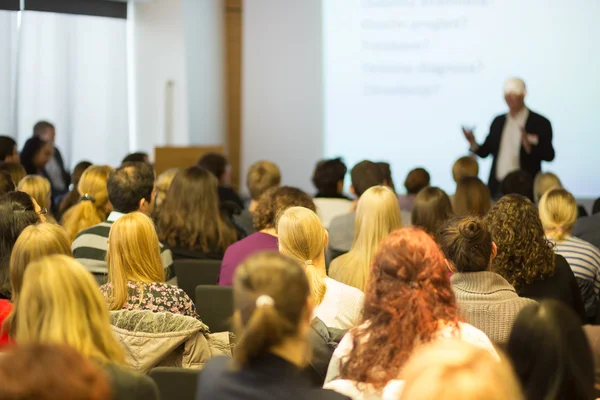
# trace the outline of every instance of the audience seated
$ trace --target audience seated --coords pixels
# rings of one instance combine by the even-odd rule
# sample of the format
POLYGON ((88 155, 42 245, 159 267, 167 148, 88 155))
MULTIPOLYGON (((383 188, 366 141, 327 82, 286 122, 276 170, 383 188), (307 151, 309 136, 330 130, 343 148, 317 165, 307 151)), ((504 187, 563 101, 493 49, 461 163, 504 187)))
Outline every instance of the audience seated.
MULTIPOLYGON (((348 213, 340 215, 332 219, 328 229, 329 233, 329 245, 327 253, 327 264, 340 255, 347 253, 351 248, 354 241, 354 234, 356 213, 354 210, 348 213)), ((372 187, 384 184, 385 177, 378 165, 368 160, 365 160, 360 162, 351 169, 351 178, 352 184, 350 190, 358 199, 367 190, 372 187)))
POLYGON ((544 194, 551 189, 558 188, 562 188, 563 186, 558 176, 553 173, 549 172, 539 172, 536 176, 534 180, 534 203, 538 204, 543 194, 544 194))
MULTIPOLYGON (((44 167, 43 175, 47 177, 50 181, 52 186, 52 194, 53 204, 58 205, 60 197, 67 193, 70 183, 70 175, 65 167, 64 159, 61 153, 55 144, 56 133, 54 125, 47 121, 38 121, 33 128, 33 137, 38 138, 51 145, 51 152, 50 157, 44 167)), ((33 173, 28 171, 29 174, 33 173)))
POLYGON ((600 198, 594 204, 592 215, 585 217, 578 218, 573 229, 573 236, 577 237, 586 241, 598 248, 600 248, 600 211, 597 209, 600 208, 600 198))
POLYGON ((600 198, 596 199, 593 205, 592 210, 592 214, 596 214, 600 213, 600 198))
POLYGON ((548 299, 553 299, 561 301, 574 310, 576 314, 580 316, 582 322, 586 320, 586 315, 581 295, 574 274, 564 257, 553 252, 550 242, 546 238, 538 212, 533 203, 524 196, 514 194, 505 196, 498 201, 485 218, 486 223, 492 235, 492 239, 497 246, 497 255, 492 261, 492 269, 501 275, 514 287, 520 296, 537 300, 548 299))
POLYGON ((405 180, 404 184, 407 194, 399 196, 399 202, 401 210, 412 213, 416 195, 423 189, 430 185, 430 174, 423 168, 416 168, 409 172, 405 180))
POLYGON ((548 239, 552 242, 554 251, 565 258, 573 271, 584 302, 588 321, 596 324, 596 317, 600 311, 598 307, 598 294, 600 290, 600 250, 591 244, 581 239, 572 236, 573 227, 577 218, 577 206, 576 201, 572 194, 561 188, 554 188, 544 193, 539 202, 539 210, 540 218, 548 239))
POLYGON ((451 202, 447 194, 442 190, 436 187, 427 187, 420 191, 416 196, 414 200, 414 205, 412 213, 412 225, 416 227, 420 227, 432 236, 435 236, 441 225, 449 218, 453 215, 451 202))
POLYGON ((92 227, 105 221, 107 216, 112 210, 112 206, 108 198, 107 181, 110 174, 114 170, 109 166, 95 166, 88 167, 82 175, 77 188, 80 197, 79 201, 64 214, 61 223, 67 232, 71 241, 73 241, 78 233, 88 228, 92 227))
POLYGON ((0 162, 0 171, 4 171, 10 174, 15 185, 18 185, 21 179, 27 175, 27 174, 24 168, 20 163, 6 162, 0 162))
POLYGON ((454 163, 452 167, 452 175, 455 182, 457 185, 463 178, 470 177, 478 177, 479 171, 479 165, 477 159, 473 156, 463 156, 454 163))
POLYGON ((22 192, 27 193, 34 200, 35 200, 40 207, 49 211, 51 208, 51 185, 49 180, 43 176, 35 175, 27 175, 21 180, 17 186, 17 189, 22 192))
POLYGON ((399 380, 400 372, 417 344, 455 337, 481 347, 497 358, 497 353, 485 334, 471 325, 459 321, 458 310, 447 275, 447 267, 442 254, 431 236, 418 228, 404 228, 391 233, 381 244, 373 263, 367 291, 362 325, 348 332, 335 351, 328 370, 325 388, 330 388, 356 399, 397 399, 403 384, 399 380))
POLYGON ((81 195, 79 194, 78 185, 82 175, 86 169, 92 165, 92 163, 85 161, 81 161, 75 166, 71 175, 72 188, 69 191, 63 198, 60 203, 58 209, 58 215, 61 216, 70 208, 79 202, 81 195))
POLYGON ((214 153, 208 153, 201 157, 198 162, 198 166, 207 170, 213 174, 218 179, 218 192, 219 198, 222 203, 232 203, 239 207, 240 212, 244 207, 244 203, 240 197, 235 191, 234 189, 229 186, 228 187, 231 173, 231 169, 226 158, 222 154, 214 153))
POLYGON ((346 214, 352 211, 352 200, 344 195, 344 180, 348 169, 340 157, 333 159, 329 159, 318 162, 312 176, 312 181, 317 190, 314 200, 317 210, 317 214, 321 220, 326 229, 328 229, 332 220, 336 217, 346 214))
POLYGON ((147 153, 143 152, 135 152, 129 154, 125 156, 121 162, 121 165, 128 163, 135 162, 139 162, 151 165, 149 157, 147 153))
POLYGON ((195 307, 194 303, 183 290, 165 283, 165 274, 160 255, 160 246, 153 222, 149 217, 139 212, 133 212, 121 217, 112 225, 108 239, 110 244, 107 255, 108 269, 108 282, 99 288, 107 301, 110 310, 148 310, 158 312, 172 312, 197 318, 195 307))
POLYGON ((517 170, 508 174, 503 180, 501 185, 501 189, 502 195, 516 194, 521 195, 527 198, 531 201, 534 202, 533 185, 533 179, 530 174, 523 170, 517 170))
POLYGON ((180 171, 174 178, 157 219, 156 225, 159 239, 169 247, 175 259, 222 259, 225 251, 230 245, 243 237, 243 233, 238 231, 225 211, 220 209, 219 199, 217 192, 217 179, 208 171, 199 167, 190 167, 180 171))
POLYGON ((497 252, 496 244, 492 241, 490 232, 482 220, 477 217, 463 217, 449 220, 440 230, 438 242, 447 260, 449 268, 452 270, 451 283, 461 315, 470 324, 481 330, 495 343, 507 343, 512 326, 520 310, 527 305, 536 302, 529 299, 519 297, 513 286, 501 276, 491 270, 491 263, 497 252))
POLYGON ((359 199, 356 213, 355 230, 355 237, 352 247, 349 252, 334 259, 330 265, 329 276, 333 279, 365 292, 371 264, 380 244, 392 231, 401 228, 402 224, 399 205, 396 194, 386 186, 375 186, 368 189, 359 199))
POLYGON ((545 300, 538 304, 532 304, 523 309, 516 320, 507 345, 507 353, 513 362, 516 374, 520 380, 526 400, 560 400, 564 399, 575 400, 587 400, 595 398, 594 387, 594 362, 589 344, 582 328, 579 317, 563 304, 557 301, 545 300))
POLYGON ((52 344, 53 345, 31 344, 9 349, 0 359, 0 399, 9 400, 63 400, 67 399, 76 400, 108 400, 112 399, 109 380, 105 373, 91 361, 86 359, 75 350, 67 346, 52 344))
POLYGON ((173 180, 177 174, 181 170, 178 168, 172 168, 162 173, 157 177, 155 185, 156 187, 156 191, 154 211, 154 215, 158 215, 163 204, 166 198, 168 192, 173 180))
POLYGON ((473 215, 481 217, 485 216, 492 206, 492 200, 488 186, 483 183, 479 178, 475 176, 467 177, 458 182, 455 194, 452 199, 453 213, 460 216, 473 215))
MULTIPOLYGON (((152 215, 155 195, 154 180, 154 172, 149 165, 142 163, 129 163, 123 165, 112 172, 107 181, 108 198, 113 208, 106 221, 84 230, 78 234, 72 244, 73 254, 76 259, 92 272, 99 283, 105 283, 108 269, 106 261, 107 242, 112 224, 125 214, 138 211, 148 215, 152 215)), ((161 245, 161 257, 167 281, 174 275, 172 271, 172 252, 161 245)))
POLYGON ((7 136, 0 136, 0 161, 7 163, 19 163, 20 161, 19 151, 18 150, 16 141, 12 138, 7 136))
POLYGON ((468 399, 503 400, 507 399, 516 400, 523 400, 520 384, 508 360, 500 362, 483 349, 461 341, 450 339, 429 344, 416 349, 402 370, 400 376, 405 382, 400 400, 461 400, 468 399))
POLYGON ((393 182, 391 167, 389 163, 381 161, 382 162, 376 162, 377 166, 378 165, 382 172, 384 176, 384 181, 383 185, 388 187, 395 193, 396 191, 394 181, 393 182))
POLYGON ((238 338, 233 359, 221 357, 211 359, 198 377, 197 400, 209 399, 213 400, 276 399, 344 399, 345 397, 313 386, 301 370, 307 365, 308 334, 313 313, 314 302, 311 296, 312 291, 303 268, 296 262, 275 253, 267 252, 251 256, 235 271, 234 286, 235 324, 237 328, 238 338))
POLYGON ((53 148, 52 144, 37 137, 32 137, 26 141, 20 156, 20 161, 28 175, 39 175, 46 176, 45 169, 46 164, 49 162, 53 155, 53 148))
POLYGON ((269 161, 258 161, 249 168, 246 178, 246 183, 251 199, 250 203, 248 208, 243 210, 240 214, 234 216, 234 220, 248 235, 255 232, 253 221, 255 212, 262 194, 268 190, 275 187, 279 187, 281 180, 281 174, 277 165, 269 161))
POLYGON ((317 215, 311 210, 301 207, 291 207, 284 212, 278 221, 277 232, 279 239, 279 249, 281 253, 299 261, 305 266, 312 296, 315 306, 313 316, 321 319, 326 326, 341 329, 347 329, 355 326, 360 322, 363 306, 364 296, 361 291, 327 277, 326 272, 324 251, 327 245, 328 235, 317 215))
POLYGON ((4 171, 0 171, 0 196, 16 190, 15 184, 14 183, 10 174, 4 171))
POLYGON ((113 335, 109 322, 108 310, 93 278, 81 265, 71 258, 63 255, 53 255, 31 263, 25 271, 22 290, 15 307, 15 317, 17 321, 14 339, 18 345, 37 344, 64 344, 72 347, 82 355, 100 366, 110 379, 114 400, 145 399, 158 399, 158 391, 154 382, 148 377, 133 372, 121 366, 124 360, 123 350, 113 335))
POLYGON ((222 261, 218 284, 221 286, 232 286, 234 274, 239 265, 249 256, 254 253, 264 250, 269 250, 278 251, 278 243, 276 227, 278 219, 284 211, 291 207, 297 206, 306 208, 315 211, 315 205, 309 195, 299 189, 286 186, 281 187, 274 187, 263 193, 254 211, 254 221, 256 232, 241 240, 231 245, 226 251, 222 261))

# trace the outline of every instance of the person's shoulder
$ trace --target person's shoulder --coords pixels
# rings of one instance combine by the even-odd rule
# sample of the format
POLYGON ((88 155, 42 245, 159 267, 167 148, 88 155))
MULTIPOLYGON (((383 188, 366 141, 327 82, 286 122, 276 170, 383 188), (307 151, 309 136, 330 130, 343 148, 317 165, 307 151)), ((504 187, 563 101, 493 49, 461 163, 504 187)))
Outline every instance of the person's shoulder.
POLYGON ((108 363, 102 367, 111 380, 114 392, 114 399, 151 399, 159 399, 159 392, 156 383, 149 377, 113 363, 108 363))
POLYGON ((459 330, 461 339, 469 343, 488 351, 492 356, 499 357, 492 343, 488 337, 484 332, 477 328, 465 322, 459 322, 459 330))
POLYGON ((327 278, 327 287, 332 286, 336 288, 340 291, 342 296, 346 297, 359 298, 361 299, 364 298, 364 293, 360 290, 352 286, 343 283, 331 278, 327 278))
POLYGON ((231 362, 231 357, 223 356, 217 356, 211 358, 204 366, 202 371, 199 377, 199 384, 201 388, 206 385, 215 384, 217 379, 226 375, 231 372, 230 364, 231 362))
POLYGON ((333 231, 337 229, 345 229, 348 225, 349 224, 354 224, 355 216, 355 212, 350 212, 345 214, 344 214, 334 217, 331 221, 329 231, 333 231))
POLYGON ((533 120, 533 121, 545 123, 550 124, 550 123, 549 119, 542 115, 531 110, 530 111, 529 118, 533 120))
POLYGON ((110 229, 112 225, 110 222, 102 222, 98 224, 85 229, 79 232, 75 237, 73 244, 75 244, 79 239, 91 236, 95 236, 108 237, 109 235, 110 229))

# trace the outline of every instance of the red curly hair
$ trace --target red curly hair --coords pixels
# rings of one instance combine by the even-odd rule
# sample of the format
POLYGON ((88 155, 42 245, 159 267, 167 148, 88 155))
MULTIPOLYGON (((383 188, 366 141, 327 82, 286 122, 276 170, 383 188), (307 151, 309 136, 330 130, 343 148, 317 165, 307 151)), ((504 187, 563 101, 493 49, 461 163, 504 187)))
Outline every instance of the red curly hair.
POLYGON ((411 354, 416 343, 432 342, 440 328, 440 323, 458 330, 458 312, 455 299, 448 276, 448 272, 443 255, 432 238, 422 229, 413 227, 401 229, 393 232, 382 242, 372 264, 370 280, 366 293, 363 317, 366 324, 353 330, 353 348, 347 358, 343 358, 340 368, 341 378, 371 384, 377 389, 384 387, 390 380, 398 378, 400 370, 411 354))

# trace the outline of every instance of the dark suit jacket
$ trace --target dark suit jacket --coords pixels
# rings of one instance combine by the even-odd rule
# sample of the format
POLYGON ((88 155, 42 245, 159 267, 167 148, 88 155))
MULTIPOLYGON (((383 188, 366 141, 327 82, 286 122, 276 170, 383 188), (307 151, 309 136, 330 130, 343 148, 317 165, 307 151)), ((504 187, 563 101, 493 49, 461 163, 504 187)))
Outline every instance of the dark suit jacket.
POLYGON ((63 158, 61 153, 57 147, 55 147, 53 156, 57 162, 61 170, 61 173, 67 189, 63 191, 59 191, 54 188, 54 184, 51 180, 47 172, 44 169, 44 176, 51 181, 53 187, 52 189, 53 195, 52 193, 53 200, 56 195, 61 195, 67 193, 69 189, 69 185, 71 184, 71 177, 69 173, 65 167, 63 158))
MULTIPOLYGON (((533 179, 541 169, 541 161, 552 161, 555 157, 555 151, 552 145, 552 127, 550 121, 544 117, 530 110, 525 126, 526 131, 530 134, 534 134, 538 136, 539 140, 538 144, 532 146, 531 153, 528 154, 522 146, 520 153, 520 168, 529 173, 533 179)), ((506 120, 507 114, 503 114, 495 118, 491 125, 490 132, 485 141, 475 153, 480 157, 484 158, 491 154, 494 157, 488 183, 492 195, 498 194, 500 188, 500 184, 496 177, 496 166, 503 130, 506 120)))

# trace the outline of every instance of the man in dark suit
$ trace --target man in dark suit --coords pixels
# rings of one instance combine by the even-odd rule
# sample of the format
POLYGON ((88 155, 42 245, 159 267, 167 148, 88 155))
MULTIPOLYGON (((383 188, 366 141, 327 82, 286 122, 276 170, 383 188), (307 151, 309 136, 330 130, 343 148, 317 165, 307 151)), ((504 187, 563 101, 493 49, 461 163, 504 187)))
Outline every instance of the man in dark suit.
POLYGON ((33 136, 41 139, 46 142, 51 143, 54 147, 54 152, 52 157, 45 167, 44 171, 44 175, 50 180, 52 189, 52 195, 53 205, 58 205, 60 202, 60 198, 68 192, 71 178, 69 173, 65 167, 63 158, 59 150, 55 145, 55 129, 54 125, 46 121, 39 121, 34 125, 33 132, 33 136))
POLYGON ((552 143, 552 129, 550 121, 544 117, 528 109, 525 104, 526 88, 525 83, 520 78, 510 78, 506 83, 504 89, 505 100, 509 108, 509 112, 496 117, 491 125, 489 134, 482 146, 476 143, 472 129, 463 128, 463 132, 471 147, 471 151, 480 157, 484 158, 491 154, 494 157, 488 183, 491 193, 495 196, 500 194, 500 185, 504 178, 511 172, 520 169, 528 173, 533 179, 541 169, 542 161, 553 161, 555 153, 552 143))

